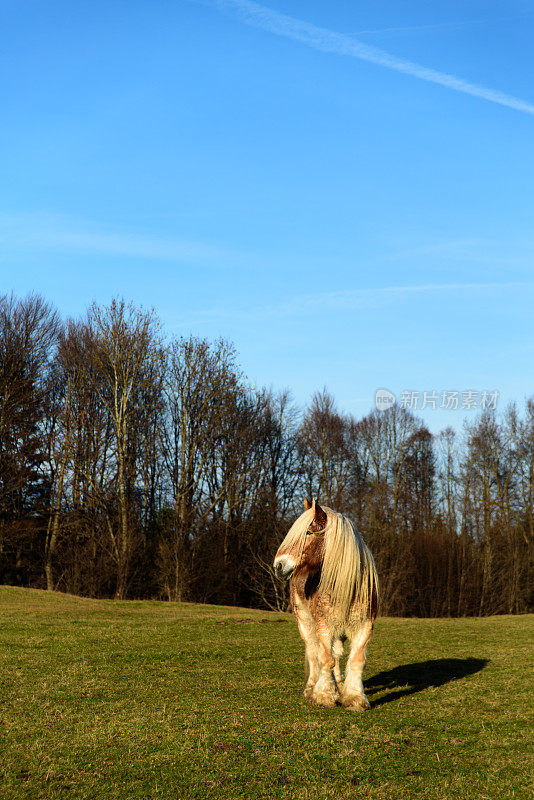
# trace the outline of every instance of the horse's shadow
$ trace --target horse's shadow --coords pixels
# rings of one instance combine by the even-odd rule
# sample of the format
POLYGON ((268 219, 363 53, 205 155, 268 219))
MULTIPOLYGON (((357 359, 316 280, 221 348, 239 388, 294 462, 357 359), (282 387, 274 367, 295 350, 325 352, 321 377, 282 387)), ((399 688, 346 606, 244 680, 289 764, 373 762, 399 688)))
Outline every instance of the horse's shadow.
POLYGON ((387 694, 371 702, 372 707, 376 707, 424 690, 430 687, 437 687, 454 680, 460 679, 484 669, 490 660, 470 657, 465 659, 444 659, 430 660, 399 666, 387 671, 380 672, 365 681, 365 688, 366 694, 371 695, 386 690, 390 690, 387 694))

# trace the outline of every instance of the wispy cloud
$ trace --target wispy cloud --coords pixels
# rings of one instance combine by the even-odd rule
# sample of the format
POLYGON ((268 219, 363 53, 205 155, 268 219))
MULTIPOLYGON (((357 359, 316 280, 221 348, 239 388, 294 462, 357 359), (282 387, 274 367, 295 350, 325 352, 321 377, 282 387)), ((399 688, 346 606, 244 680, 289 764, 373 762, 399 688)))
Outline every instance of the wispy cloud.
POLYGON ((126 256, 132 258, 175 261, 205 259, 212 259, 222 255, 223 251, 218 247, 201 243, 181 240, 139 235, 131 232, 112 230, 92 221, 75 219, 61 215, 37 213, 33 214, 0 214, 0 243, 5 251, 9 249, 31 251, 47 250, 57 252, 118 257, 126 256))
POLYGON ((365 44, 350 36, 332 31, 275 11, 251 0, 208 0, 209 4, 234 12, 237 18, 249 25, 263 29, 277 35, 298 41, 316 50, 356 58, 470 95, 529 114, 534 114, 534 104, 496 90, 472 83, 453 75, 435 70, 393 55, 383 50, 365 44))
POLYGON ((236 302, 230 306, 216 306, 192 311, 192 315, 187 324, 201 325, 216 322, 230 318, 234 321, 247 322, 256 322, 261 319, 276 319, 306 317, 317 318, 317 314, 331 311, 360 310, 366 308, 375 308, 384 304, 425 295, 464 293, 474 294, 485 291, 528 290, 534 289, 534 281, 510 281, 506 282, 484 282, 406 285, 400 285, 328 292, 321 292, 302 294, 279 303, 273 303, 262 306, 240 306, 236 302))
POLYGON ((300 297, 294 303, 284 303, 268 308, 269 312, 274 314, 299 313, 307 313, 313 309, 333 310, 338 309, 353 309, 360 308, 370 302, 374 303, 391 299, 399 299, 413 295, 461 292, 468 292, 472 293, 487 290, 500 290, 520 288, 534 288, 534 282, 516 281, 501 282, 461 283, 439 284, 401 285, 354 290, 318 293, 304 295, 300 297))
POLYGON ((468 258, 472 260, 480 256, 480 252, 484 252, 495 243, 484 239, 473 239, 460 239, 440 241, 429 244, 416 246, 387 253, 383 252, 375 258, 377 260, 384 261, 399 260, 421 256, 431 256, 435 259, 444 258, 448 260, 455 258, 468 258))

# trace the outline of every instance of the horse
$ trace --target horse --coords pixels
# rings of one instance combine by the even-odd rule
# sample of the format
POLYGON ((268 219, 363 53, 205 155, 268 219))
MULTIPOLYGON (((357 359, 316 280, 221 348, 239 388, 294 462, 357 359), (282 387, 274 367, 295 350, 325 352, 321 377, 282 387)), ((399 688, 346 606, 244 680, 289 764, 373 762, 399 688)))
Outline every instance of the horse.
POLYGON ((291 606, 302 638, 305 644, 305 661, 306 683, 303 697, 317 706, 333 707, 337 702, 349 710, 365 710, 371 707, 365 693, 362 678, 368 644, 371 638, 378 608, 379 594, 378 576, 372 555, 361 536, 347 517, 326 507, 322 508, 315 499, 311 504, 306 498, 304 502, 305 510, 292 526, 279 547, 274 560, 275 573, 280 577, 289 580, 291 606), (340 666, 346 639, 351 641, 344 681, 340 666))

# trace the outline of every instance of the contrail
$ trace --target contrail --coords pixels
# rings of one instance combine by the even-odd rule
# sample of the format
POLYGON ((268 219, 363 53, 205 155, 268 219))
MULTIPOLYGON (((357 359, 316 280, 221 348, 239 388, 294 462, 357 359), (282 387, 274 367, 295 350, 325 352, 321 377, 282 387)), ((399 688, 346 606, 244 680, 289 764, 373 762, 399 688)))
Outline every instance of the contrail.
POLYGON ((349 36, 329 30, 275 11, 251 0, 210 0, 209 4, 234 11, 237 17, 246 24, 263 29, 277 35, 295 40, 317 50, 360 59, 433 83, 507 107, 530 114, 534 114, 534 104, 522 100, 507 94, 469 82, 450 74, 441 72, 395 56, 375 47, 367 45, 349 36))
POLYGON ((368 34, 377 34, 395 32, 411 32, 415 31, 457 28, 468 26, 487 24, 489 22, 509 21, 511 19, 515 19, 518 17, 506 17, 485 19, 454 21, 430 24, 390 27, 386 28, 358 30, 350 33, 351 36, 358 36, 368 34))

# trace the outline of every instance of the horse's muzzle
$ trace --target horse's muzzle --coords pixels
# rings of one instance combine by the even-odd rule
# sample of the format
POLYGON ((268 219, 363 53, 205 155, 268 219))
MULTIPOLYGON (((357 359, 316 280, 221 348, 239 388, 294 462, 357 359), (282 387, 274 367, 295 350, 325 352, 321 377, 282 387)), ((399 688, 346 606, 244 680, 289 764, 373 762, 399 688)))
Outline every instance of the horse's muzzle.
POLYGON ((278 578, 288 580, 293 573, 295 566, 292 559, 288 556, 280 556, 275 559, 274 565, 275 573, 278 578))

